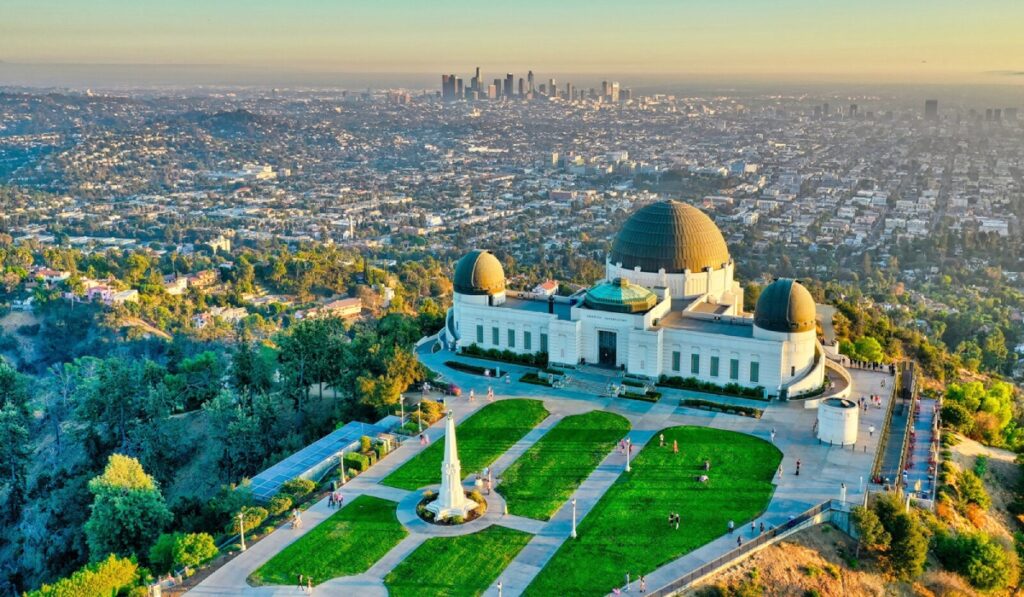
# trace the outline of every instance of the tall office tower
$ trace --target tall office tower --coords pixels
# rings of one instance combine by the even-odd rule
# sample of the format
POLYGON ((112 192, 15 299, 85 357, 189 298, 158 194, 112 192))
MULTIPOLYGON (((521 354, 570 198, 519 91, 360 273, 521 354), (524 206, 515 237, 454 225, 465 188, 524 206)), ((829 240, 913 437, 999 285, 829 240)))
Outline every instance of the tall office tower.
POLYGON ((925 106, 924 117, 928 120, 938 120, 938 100, 925 100, 925 106))
POLYGON ((821 106, 814 106, 814 119, 816 120, 821 119, 822 115, 822 111, 821 106))
POLYGON ((547 89, 546 84, 542 83, 541 83, 539 87, 539 93, 542 95, 547 95, 547 89))
POLYGON ((848 117, 852 119, 856 117, 857 115, 857 111, 858 109, 857 104, 851 104, 849 107, 848 113, 848 117))
POLYGON ((449 102, 455 98, 455 75, 442 75, 442 99, 449 102))
POLYGON ((608 97, 610 96, 609 85, 608 81, 602 81, 601 86, 601 98, 607 101, 611 98, 608 97))
POLYGON ((458 99, 464 99, 465 95, 464 84, 462 77, 457 77, 455 83, 455 97, 458 99))
POLYGON ((830 106, 828 102, 824 103, 823 104, 822 108, 823 116, 825 119, 829 119, 831 115, 830 110, 830 106))
POLYGON ((618 82, 612 82, 610 88, 610 101, 613 103, 617 103, 619 100, 620 91, 620 87, 618 82))
POLYGON ((513 97, 514 77, 513 73, 507 73, 505 78, 504 85, 503 95, 506 99, 510 99, 513 97))
POLYGON ((1007 121, 1016 121, 1018 117, 1018 108, 1014 107, 1004 109, 1003 113, 1007 121))
POLYGON ((474 78, 475 82, 474 86, 474 90, 478 92, 482 92, 483 90, 482 88, 483 84, 480 71, 480 67, 479 66, 475 68, 475 74, 474 78))
POLYGON ((558 93, 556 84, 556 80, 554 78, 550 78, 548 84, 548 91, 549 97, 556 98, 558 97, 558 93))
POLYGON ((993 112, 991 108, 985 110, 985 121, 991 121, 993 118, 993 112))
POLYGON ((565 86, 565 96, 568 100, 572 101, 575 97, 574 89, 572 83, 567 82, 565 86))
POLYGON ((624 102, 629 102, 632 98, 631 89, 624 89, 620 91, 620 99, 624 102))
POLYGON ((526 86, 524 78, 520 77, 518 81, 518 95, 521 99, 526 97, 526 86))
POLYGON ((1002 119, 1002 109, 993 109, 993 120, 999 123, 1002 119))
POLYGON ((488 86, 487 95, 488 99, 492 100, 496 100, 498 97, 498 90, 499 88, 497 84, 492 84, 488 86))
POLYGON ((535 91, 535 85, 534 74, 532 70, 529 69, 527 77, 528 91, 530 95, 533 95, 535 91))

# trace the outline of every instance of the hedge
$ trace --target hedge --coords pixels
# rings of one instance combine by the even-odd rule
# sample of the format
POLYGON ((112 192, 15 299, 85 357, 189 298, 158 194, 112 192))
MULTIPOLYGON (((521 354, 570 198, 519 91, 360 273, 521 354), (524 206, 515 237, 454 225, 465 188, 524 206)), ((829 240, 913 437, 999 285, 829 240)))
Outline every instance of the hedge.
POLYGON ((680 405, 705 410, 735 414, 743 416, 747 416, 759 419, 763 415, 763 410, 744 406, 723 404, 711 401, 698 399, 684 399, 680 401, 680 405))
POLYGON ((760 386, 753 388, 748 388, 734 382, 725 385, 721 385, 710 382, 705 382, 693 377, 666 376, 662 375, 658 383, 663 386, 722 395, 729 395, 767 401, 764 388, 760 386))
POLYGON ((534 372, 528 372, 521 377, 519 381, 523 382, 537 385, 541 385, 551 387, 551 383, 547 380, 540 378, 538 374, 534 372))
POLYGON ((286 495, 296 501, 314 491, 316 487, 316 483, 310 480, 301 478, 297 478, 284 482, 281 486, 278 493, 286 495))
POLYGON ((548 363, 548 353, 544 352, 520 354, 510 350, 484 349, 474 344, 462 348, 462 354, 479 358, 532 366, 546 367, 548 363))
POLYGON ((657 392, 647 393, 639 393, 627 391, 623 391, 618 394, 618 398, 622 398, 652 402, 657 402, 662 394, 657 392))
POLYGON ((353 469, 361 473, 368 469, 370 466, 369 458, 365 455, 357 453, 346 453, 343 458, 343 466, 347 469, 353 469))
MULTIPOLYGON (((245 506, 240 510, 243 516, 244 528, 247 533, 253 531, 265 521, 269 514, 267 510, 261 507, 253 506, 245 506)), ((238 516, 234 516, 226 528, 226 532, 230 534, 240 533, 238 516)))

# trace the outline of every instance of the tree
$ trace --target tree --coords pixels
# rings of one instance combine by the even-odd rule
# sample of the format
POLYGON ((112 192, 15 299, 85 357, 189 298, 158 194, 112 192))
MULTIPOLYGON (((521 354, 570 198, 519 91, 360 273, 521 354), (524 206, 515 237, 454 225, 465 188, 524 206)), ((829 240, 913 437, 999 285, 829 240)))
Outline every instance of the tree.
POLYGON ((27 594, 27 597, 77 597, 86 596, 115 595, 119 594, 125 589, 134 585, 138 578, 138 565, 130 559, 110 555, 103 560, 85 567, 51 585, 45 584, 38 590, 27 594))
POLYGON ((863 506, 855 506, 851 512, 853 524, 858 536, 857 554, 858 558, 861 546, 872 552, 876 552, 888 548, 891 538, 875 512, 863 506))
POLYGON ((856 353, 861 360, 872 362, 881 362, 884 358, 884 354, 881 346, 877 339, 869 336, 858 338, 854 344, 856 353))
POLYGON ((85 532, 92 560, 98 560, 111 553, 126 557, 148 552, 158 534, 173 518, 165 503, 156 483, 143 469, 136 459, 113 453, 109 459, 104 472, 90 481, 88 487, 94 497, 90 516, 85 525, 85 532))
POLYGON ((896 577, 903 579, 914 579, 922 573, 927 556, 928 546, 928 541, 922 525, 916 518, 905 512, 899 512, 894 518, 892 527, 889 531, 891 538, 890 549, 888 558, 890 567, 896 577))

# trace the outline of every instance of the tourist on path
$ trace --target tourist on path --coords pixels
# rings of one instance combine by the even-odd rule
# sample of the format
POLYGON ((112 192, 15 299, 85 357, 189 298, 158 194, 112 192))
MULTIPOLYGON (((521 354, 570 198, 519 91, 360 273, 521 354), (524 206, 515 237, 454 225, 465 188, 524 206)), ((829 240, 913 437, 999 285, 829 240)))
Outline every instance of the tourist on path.
POLYGON ((640 576, 640 593, 645 593, 646 591, 646 580, 644 576, 640 576))
POLYGON ((297 587, 300 589, 304 588, 305 584, 304 580, 305 578, 303 574, 299 574, 298 577, 297 587))
POLYGON ((801 461, 798 459, 796 462, 796 466, 795 475, 798 476, 799 476, 800 472, 801 461))
POLYGON ((783 467, 780 465, 778 472, 779 479, 780 478, 782 478, 783 474, 783 467))
POLYGON ((733 520, 729 520, 728 523, 728 530, 731 534, 734 530, 735 524, 733 520))
POLYGON ((763 521, 760 523, 759 530, 762 535, 765 531, 765 523, 763 521))
POLYGON ((743 537, 739 536, 737 538, 737 546, 740 547, 742 546, 742 538, 743 537))
POLYGON ((751 527, 751 532, 752 536, 755 535, 756 535, 756 525, 755 521, 752 520, 750 527, 751 527))
POLYGON ((772 428, 770 435, 772 444, 773 443, 775 443, 776 432, 775 428, 772 428))
POLYGON ((313 585, 311 577, 307 577, 307 586, 308 594, 311 595, 313 594, 313 585))

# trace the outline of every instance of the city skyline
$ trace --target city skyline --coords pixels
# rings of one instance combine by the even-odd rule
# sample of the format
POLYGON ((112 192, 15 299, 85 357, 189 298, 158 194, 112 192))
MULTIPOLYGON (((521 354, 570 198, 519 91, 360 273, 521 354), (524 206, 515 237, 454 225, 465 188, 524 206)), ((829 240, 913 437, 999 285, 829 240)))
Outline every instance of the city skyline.
POLYGON ((227 71, 254 69, 283 74, 295 72, 416 73, 448 71, 452 64, 481 63, 491 72, 535 71, 592 73, 611 72, 728 77, 773 76, 785 79, 849 78, 863 80, 922 82, 987 82, 1017 84, 1024 79, 1024 52, 1013 25, 1024 17, 1024 6, 1002 0, 982 0, 965 12, 952 3, 905 2, 896 6, 876 1, 826 6, 801 0, 771 4, 740 2, 718 5, 696 2, 672 3, 642 0, 623 14, 619 4, 564 2, 552 7, 533 1, 517 3, 514 8, 484 7, 463 0, 421 5, 404 2, 362 4, 305 0, 291 5, 180 2, 171 6, 110 0, 84 5, 66 0, 52 0, 43 4, 13 0, 0 27, 0 61, 9 65, 161 65, 187 67, 216 66, 227 71))

